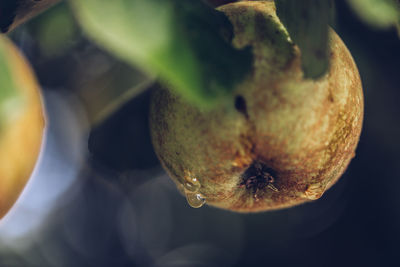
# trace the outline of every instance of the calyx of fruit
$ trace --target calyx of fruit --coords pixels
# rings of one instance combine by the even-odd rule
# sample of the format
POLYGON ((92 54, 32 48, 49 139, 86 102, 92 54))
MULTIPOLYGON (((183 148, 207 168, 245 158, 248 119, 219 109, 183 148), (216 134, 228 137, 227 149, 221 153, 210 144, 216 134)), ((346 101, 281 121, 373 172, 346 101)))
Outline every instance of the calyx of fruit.
MULTIPOLYGON (((25 186, 29 178, 37 160, 42 141, 44 125, 44 117, 39 89, 36 79, 29 65, 9 39, 0 35, 0 51, 5 59, 2 63, 7 65, 12 83, 19 97, 18 106, 11 110, 6 111, 2 109, 0 118, 2 118, 0 132, 0 219, 6 214, 15 202, 25 186)), ((3 87, 7 84, 0 84, 0 90, 10 90, 3 87)))
POLYGON ((222 104, 213 110, 204 110, 192 105, 171 90, 160 88, 154 92, 151 105, 150 124, 154 148, 162 164, 181 190, 195 204, 206 203, 213 206, 240 212, 256 212, 289 207, 318 198, 339 179, 353 157, 361 130, 363 115, 363 97, 361 84, 357 68, 348 50, 336 33, 331 29, 329 38, 330 48, 330 68, 327 74, 319 80, 303 79, 299 49, 293 43, 276 15, 274 3, 269 1, 254 1, 229 4, 218 8, 227 15, 234 27, 233 46, 240 48, 251 45, 254 55, 253 70, 243 82, 237 85, 229 105, 222 104))

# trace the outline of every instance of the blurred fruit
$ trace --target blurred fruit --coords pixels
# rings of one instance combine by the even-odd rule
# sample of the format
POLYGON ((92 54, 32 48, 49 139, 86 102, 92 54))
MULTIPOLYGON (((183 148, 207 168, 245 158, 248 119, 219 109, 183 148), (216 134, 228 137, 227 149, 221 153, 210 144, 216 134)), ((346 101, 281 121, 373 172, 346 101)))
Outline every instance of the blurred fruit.
POLYGON ((39 87, 30 66, 10 40, 4 36, 0 36, 0 51, 5 68, 2 71, 9 71, 9 76, 6 77, 11 83, 5 83, 5 79, 1 80, 0 89, 2 92, 13 90, 19 100, 14 102, 12 108, 0 110, 1 125, 0 132, 0 218, 6 214, 15 202, 26 184, 31 174, 37 160, 42 141, 44 126, 44 119, 43 108, 40 95, 39 87), (13 89, 7 88, 11 85, 13 89))
POLYGON ((224 103, 214 110, 202 110, 190 104, 172 91, 161 89, 154 91, 151 107, 150 124, 154 148, 162 164, 193 207, 199 207, 206 201, 209 205, 240 212, 255 212, 290 207, 319 197, 338 180, 354 156, 362 126, 363 112, 363 95, 358 70, 348 50, 334 31, 330 31, 330 71, 319 80, 304 79, 300 59, 300 51, 292 42, 276 15, 274 3, 270 1, 253 2, 240 2, 226 5, 218 8, 226 14, 234 26, 235 36, 232 44, 239 49, 251 44, 254 55, 253 71, 236 89, 229 106, 224 103))

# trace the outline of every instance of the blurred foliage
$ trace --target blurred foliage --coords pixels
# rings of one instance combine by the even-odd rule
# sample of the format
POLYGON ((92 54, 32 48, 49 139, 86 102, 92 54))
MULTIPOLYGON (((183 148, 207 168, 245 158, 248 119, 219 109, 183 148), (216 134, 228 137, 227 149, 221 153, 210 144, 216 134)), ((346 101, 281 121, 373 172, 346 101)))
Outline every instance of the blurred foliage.
POLYGON ((20 99, 20 95, 18 90, 17 85, 13 79, 13 76, 10 64, 10 60, 7 55, 9 52, 9 48, 6 42, 10 42, 4 37, 0 36, 0 130, 5 123, 12 118, 16 111, 19 107, 20 99))
POLYGON ((285 0, 276 0, 277 14, 287 29, 292 39, 299 47, 301 51, 302 62, 302 66, 305 78, 311 78, 316 79, 325 74, 329 67, 328 52, 328 24, 331 20, 333 16, 333 2, 330 0, 326 1, 316 0, 305 0, 301 1, 285 0))
POLYGON ((400 34, 400 1, 396 0, 347 0, 355 13, 364 21, 370 25, 377 28, 387 28, 397 26, 400 34))
POLYGON ((205 4, 201 1, 193 0, 180 1, 176 0, 165 1, 157 0, 117 0, 111 1, 101 0, 88 0, 84 1, 74 0, 72 4, 79 20, 90 37, 122 59, 139 66, 148 72, 160 76, 160 79, 189 99, 203 106, 209 106, 217 101, 215 100, 233 90, 236 83, 241 80, 250 69, 252 57, 249 49, 238 51, 229 44, 229 39, 232 34, 232 26, 224 15, 205 4), (226 41, 221 35, 221 30, 226 37, 226 41))
POLYGON ((77 32, 77 29, 75 23, 74 18, 69 10, 68 11, 69 7, 65 3, 61 3, 52 9, 51 12, 45 12, 40 18, 40 20, 34 20, 31 26, 33 29, 41 48, 41 51, 44 56, 50 57, 60 55, 64 53, 70 48, 77 32))
MULTIPOLYGON (((237 51, 229 43, 232 36, 232 26, 224 15, 212 9, 209 5, 218 5, 237 1, 231 0, 189 0, 185 1, 175 0, 149 0, 145 1, 135 0, 89 0, 85 1, 74 0, 70 1, 79 20, 87 34, 101 46, 125 61, 144 70, 152 76, 157 76, 170 87, 175 89, 187 98, 205 106, 211 106, 219 98, 227 95, 251 68, 251 50, 237 51)), ((286 0, 275 0, 278 15, 287 28, 292 39, 301 48, 304 74, 305 78, 319 79, 329 68, 327 48, 328 24, 333 16, 333 1, 309 0, 300 1, 286 0)), ((69 48, 77 32, 75 23, 64 2, 56 7, 54 12, 46 12, 37 23, 41 24, 35 35, 40 43, 42 55, 49 57, 60 55, 69 48)), ((400 24, 400 3, 395 0, 347 0, 360 17, 374 26, 384 28, 400 24)), ((6 1, 0 5, 0 10, 5 12, 11 8, 17 13, 12 16, 22 20, 49 6, 48 4, 24 4, 30 1, 21 0, 17 4, 13 1, 6 1)))

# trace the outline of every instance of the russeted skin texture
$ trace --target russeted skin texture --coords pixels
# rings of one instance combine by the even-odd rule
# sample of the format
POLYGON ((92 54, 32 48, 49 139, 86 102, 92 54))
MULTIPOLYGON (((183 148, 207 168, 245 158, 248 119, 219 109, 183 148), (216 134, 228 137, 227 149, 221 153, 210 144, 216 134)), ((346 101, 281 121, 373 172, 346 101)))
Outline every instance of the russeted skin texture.
MULTIPOLYGON (((44 117, 41 98, 38 84, 29 65, 10 41, 4 37, 0 37, 0 42, 4 43, 7 48, 8 53, 7 55, 11 70, 13 80, 20 92, 22 100, 21 107, 15 115, 14 113, 12 119, 8 120, 6 125, 2 125, 0 132, 0 219, 5 215, 15 202, 29 179, 38 157, 42 141, 44 126, 44 117)), ((2 85, 0 83, 0 91, 2 85)))
POLYGON ((359 73, 351 55, 342 41, 334 31, 330 30, 330 68, 328 73, 318 80, 304 79, 301 67, 299 48, 293 44, 277 16, 274 3, 266 1, 232 3, 218 8, 227 15, 234 27, 233 45, 239 49, 251 45, 254 55, 253 69, 246 79, 236 87, 229 105, 223 104, 212 110, 202 110, 187 102, 171 90, 160 88, 154 91, 151 105, 150 124, 154 148, 162 164, 180 189, 183 183, 194 177, 200 182, 201 186, 199 191, 206 199, 208 205, 240 212, 256 212, 289 207, 312 200, 317 199, 339 179, 354 156, 362 126, 363 114, 363 95, 359 73), (278 190, 273 190, 265 184, 255 188, 243 186, 246 170, 259 163, 263 164, 273 178, 273 186, 278 190))

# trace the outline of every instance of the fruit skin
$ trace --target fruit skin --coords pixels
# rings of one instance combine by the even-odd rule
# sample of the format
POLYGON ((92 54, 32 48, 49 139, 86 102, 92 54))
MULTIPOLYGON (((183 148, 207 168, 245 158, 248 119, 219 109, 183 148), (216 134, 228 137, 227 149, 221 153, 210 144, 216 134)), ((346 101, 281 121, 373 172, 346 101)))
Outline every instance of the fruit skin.
MULTIPOLYGON (((39 91, 39 87, 30 66, 10 40, 3 36, 0 36, 0 41, 5 48, 7 60, 12 72, 14 82, 19 90, 22 98, 22 105, 13 119, 7 120, 6 124, 2 126, 0 133, 0 219, 6 214, 15 202, 25 186, 29 178, 37 160, 41 145, 44 129, 44 117, 41 99, 39 91)), ((0 91, 2 85, 0 83, 0 91)))
POLYGON ((303 79, 299 50, 289 39, 286 31, 276 16, 274 3, 265 1, 232 3, 218 8, 226 14, 234 26, 235 36, 232 44, 239 49, 252 44, 254 56, 253 71, 235 90, 234 98, 230 99, 230 105, 223 104, 212 110, 203 110, 188 103, 172 91, 160 88, 154 92, 150 109, 150 124, 154 148, 162 164, 178 186, 195 177, 201 185, 199 191, 206 199, 208 205, 239 212, 256 212, 289 207, 318 198, 339 179, 353 157, 362 127, 363 111, 363 96, 361 83, 357 68, 349 52, 339 37, 331 29, 330 36, 330 70, 325 76, 316 81, 303 79), (273 186, 277 188, 277 192, 268 187, 268 183, 261 184, 248 188, 244 186, 246 170, 253 168, 257 163, 261 163, 273 177, 273 186))

